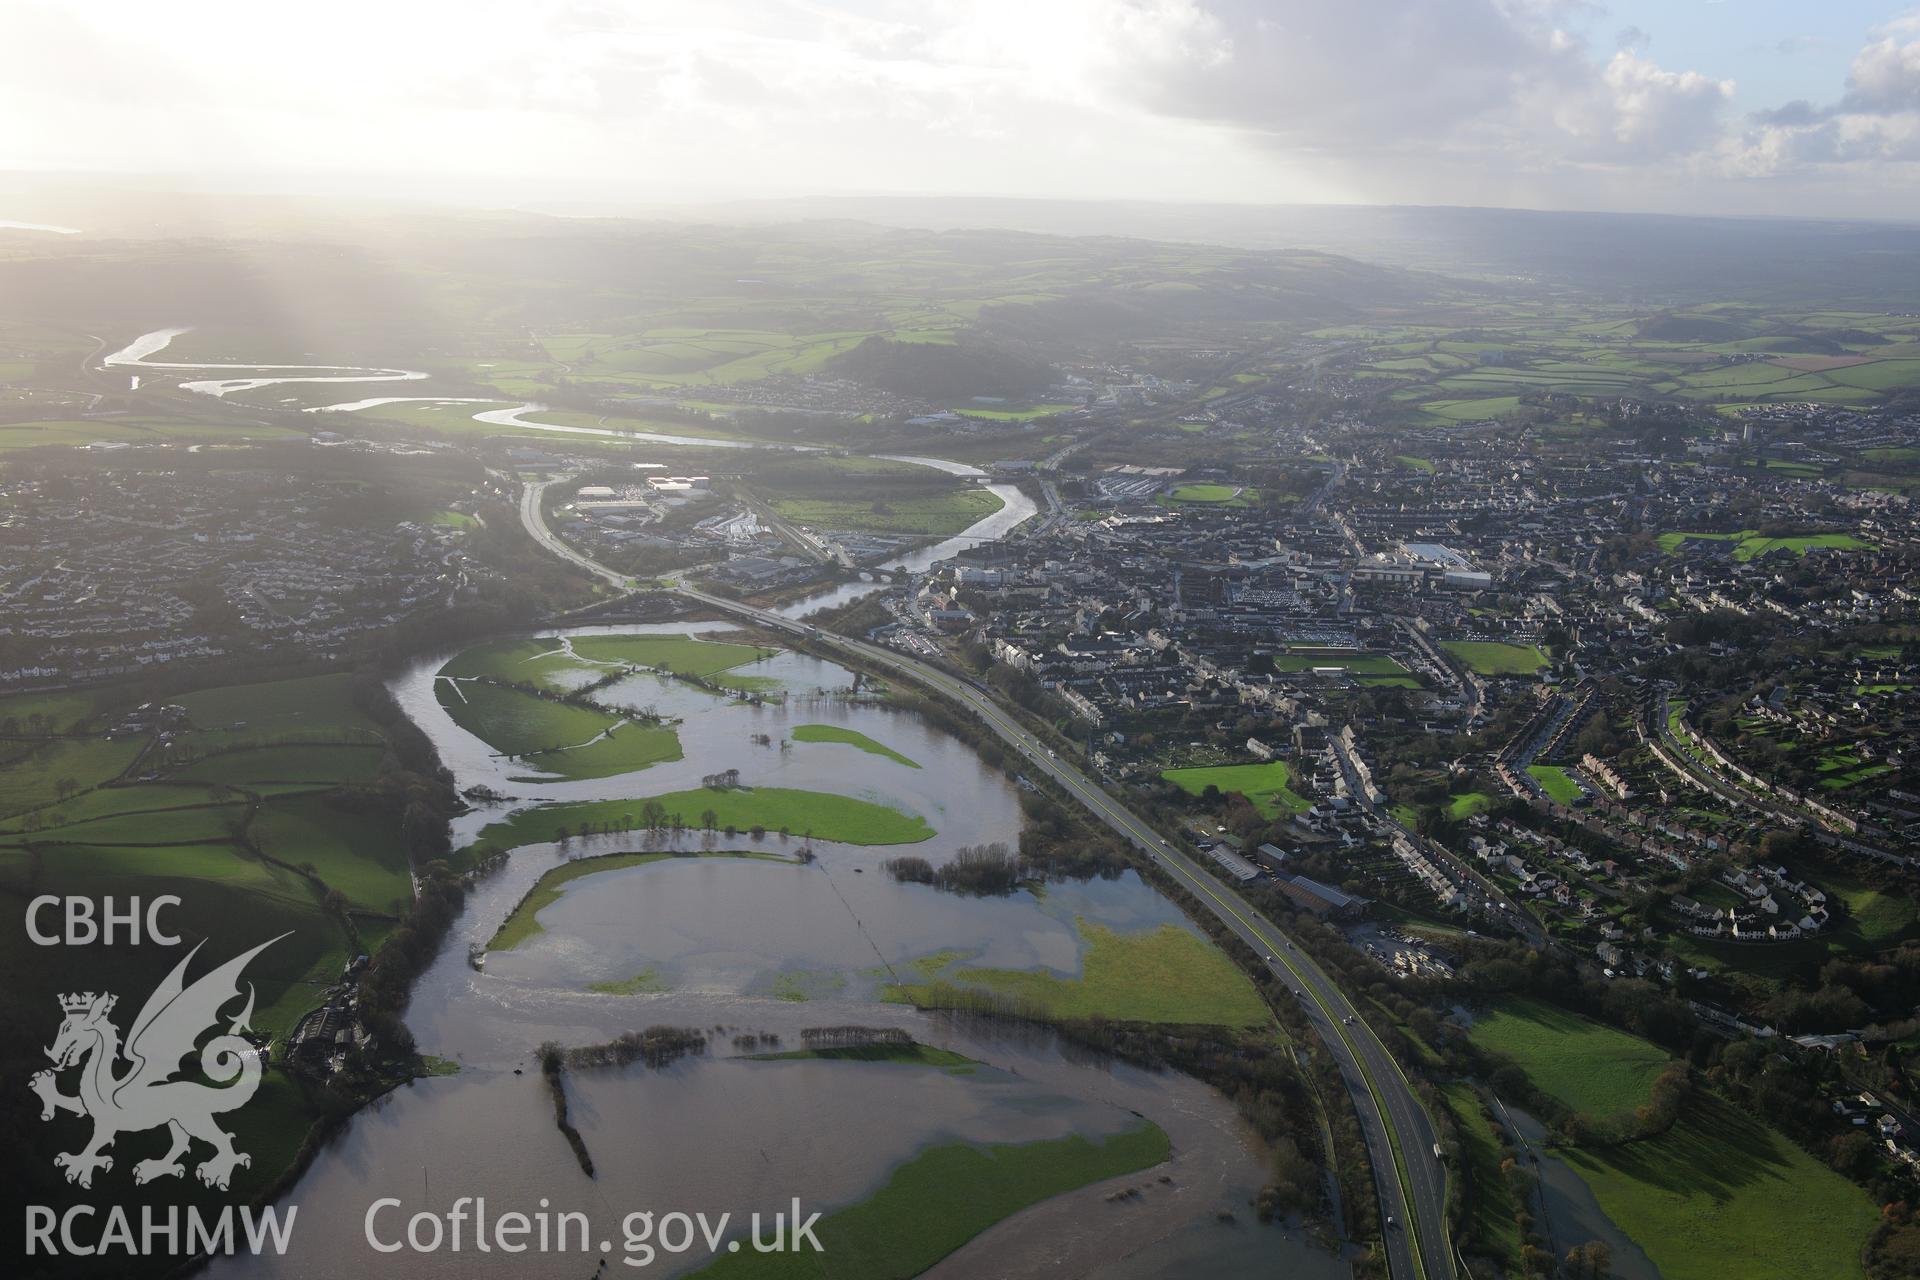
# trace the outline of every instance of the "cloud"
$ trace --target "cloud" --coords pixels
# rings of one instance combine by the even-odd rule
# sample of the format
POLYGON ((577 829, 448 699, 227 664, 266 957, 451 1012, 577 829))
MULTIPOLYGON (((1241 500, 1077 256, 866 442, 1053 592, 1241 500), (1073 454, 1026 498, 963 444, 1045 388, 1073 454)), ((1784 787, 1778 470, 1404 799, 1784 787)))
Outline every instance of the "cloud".
POLYGON ((1920 109, 1920 15, 1902 19, 1879 28, 1873 40, 1856 55, 1849 72, 1847 90, 1841 106, 1844 111, 1865 114, 1893 114, 1920 109))
POLYGON ((1106 42, 1108 84, 1128 87, 1154 111, 1225 124, 1255 133, 1277 148, 1358 158, 1440 151, 1543 172, 1565 164, 1628 163, 1695 152, 1716 143, 1733 85, 1692 71, 1668 71, 1646 56, 1647 34, 1629 27, 1611 58, 1597 61, 1583 39, 1558 22, 1574 11, 1567 5, 1510 0, 1457 0, 1441 7, 1426 0, 1376 0, 1360 7, 1341 0, 1219 0, 1206 6, 1181 0, 1133 0, 1121 7, 1136 20, 1121 26, 1143 38, 1106 42))
POLYGON ((1566 203, 1582 192, 1658 204, 1687 181, 1890 162, 1911 153, 1920 117, 1920 18, 1873 30, 1831 103, 1793 102, 1730 121, 1733 83, 1655 58, 1656 26, 1621 28, 1590 0, 914 0, 334 0, 326 18, 253 0, 192 0, 169 9, 143 0, 0 0, 0 46, 35 50, 0 85, 1 166, 216 168, 230 159, 311 170, 497 175, 512 183, 559 179, 636 185, 686 195, 895 190, 1245 199, 1345 198, 1566 203))
POLYGON ((1920 15, 1911 15, 1877 27, 1851 62, 1842 96, 1824 107, 1802 99, 1751 114, 1744 135, 1727 149, 1730 169, 1752 177, 1775 177, 1811 168, 1846 166, 1859 170, 1920 161, 1920 15))

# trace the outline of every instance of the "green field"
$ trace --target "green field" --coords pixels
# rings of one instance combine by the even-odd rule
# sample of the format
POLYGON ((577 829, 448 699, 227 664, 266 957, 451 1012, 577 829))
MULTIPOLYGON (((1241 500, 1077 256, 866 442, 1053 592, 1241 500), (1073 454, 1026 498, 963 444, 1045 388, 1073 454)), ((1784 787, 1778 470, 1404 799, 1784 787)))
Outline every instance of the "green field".
POLYGON ((531 753, 521 758, 525 763, 545 772, 572 779, 598 778, 639 771, 654 764, 681 760, 683 753, 677 730, 671 726, 623 722, 610 728, 605 736, 582 745, 557 751, 531 753))
POLYGON ((1447 816, 1454 821, 1462 821, 1491 807, 1493 800, 1489 793, 1478 791, 1450 794, 1446 807, 1447 816))
POLYGON ((1265 816, 1272 818, 1288 812, 1303 812, 1312 807, 1312 802, 1289 789, 1292 778, 1290 767, 1283 760, 1257 763, 1168 769, 1162 772, 1162 778, 1192 795, 1200 796, 1210 784, 1221 792, 1242 794, 1265 816))
POLYGON ((1106 1018, 1124 1021, 1255 1026, 1271 1022, 1271 1015, 1252 983, 1225 954, 1192 932, 1170 923, 1153 930, 1122 933, 1083 919, 1076 922, 1085 947, 1080 978, 1069 978, 1047 971, 953 967, 955 956, 931 974, 932 982, 889 985, 887 996, 930 1005, 941 1004, 945 987, 984 989, 1036 1008, 1043 1016, 1063 1019, 1106 1018))
POLYGON ((1521 675, 1533 674, 1546 666, 1549 659, 1539 648, 1501 642, 1461 641, 1444 641, 1441 646, 1478 674, 1488 676, 1521 675))
POLYGON ((1297 653, 1275 654, 1272 659, 1274 669, 1282 671, 1302 671, 1325 667, 1339 668, 1357 676, 1386 676, 1410 674, 1404 666, 1391 656, 1383 654, 1332 654, 1318 655, 1297 653))
POLYGON ((780 650, 740 643, 702 640, 685 634, 662 634, 658 635, 601 635, 576 637, 572 642, 573 652, 592 663, 621 664, 651 668, 677 675, 710 678, 743 665, 773 656, 780 650))
POLYGON ((1472 1231, 1489 1251, 1511 1268, 1520 1261, 1522 1240, 1517 1217, 1518 1206, 1501 1165, 1507 1150, 1478 1095, 1469 1084, 1457 1080, 1441 1090, 1456 1120, 1461 1137, 1461 1154, 1471 1181, 1470 1220, 1472 1231))
POLYGON ((1564 767, 1545 765, 1529 765, 1527 771, 1540 785, 1542 789, 1553 802, 1565 806, 1571 806, 1581 799, 1584 794, 1578 784, 1564 767))
POLYGON ((1865 1276, 1859 1254, 1879 1215, 1868 1195, 1757 1119, 1713 1095, 1700 1095, 1673 1130, 1658 1137, 1601 1149, 1565 1148, 1558 1153, 1588 1184, 1603 1211, 1645 1250, 1666 1280, 1801 1280, 1815 1275, 1836 1280, 1865 1276))
POLYGON ((944 536, 960 532, 1002 509, 1001 498, 984 488, 971 486, 932 494, 917 494, 872 500, 783 498, 772 501, 772 507, 780 517, 811 528, 868 532, 944 536))
POLYGON ((1646 1101, 1650 1086, 1669 1061, 1665 1052, 1648 1042, 1544 1002, 1520 997, 1504 997, 1490 1010, 1474 1017, 1470 1038, 1482 1048, 1516 1062, 1539 1090, 1577 1112, 1603 1118, 1634 1110, 1646 1101))
POLYGON ((1459 422, 1495 419, 1517 412, 1521 406, 1518 396, 1495 396, 1475 399, 1439 399, 1426 401, 1419 406, 1422 411, 1450 422, 1459 422))
POLYGON ((990 421, 1020 422, 1050 416, 1080 407, 1074 404, 1054 403, 1044 403, 1018 408, 989 408, 971 407, 954 409, 962 416, 990 421))
POLYGON ((176 700, 185 707, 197 732, 224 730, 251 743, 281 740, 380 741, 379 728, 353 705, 352 677, 341 673, 267 683, 213 688, 184 695, 176 700))
POLYGON ((524 756, 584 744, 619 722, 618 717, 600 710, 537 696, 511 687, 478 680, 454 681, 443 679, 435 681, 436 698, 461 727, 474 734, 503 756, 524 756))
POLYGON ((1238 486, 1202 483, 1176 486, 1166 495, 1173 501, 1183 503, 1206 504, 1220 504, 1231 503, 1243 493, 1243 489, 1238 486))
POLYGON ((995 1223, 1027 1207, 1084 1185, 1156 1166, 1167 1158, 1171 1147, 1164 1132, 1151 1123, 1095 1143, 1080 1135, 1020 1144, 951 1143, 929 1148, 894 1170, 886 1182, 866 1200, 823 1216, 816 1229, 822 1252, 760 1254, 748 1249, 725 1254, 694 1274, 713 1280, 902 1280, 916 1276, 995 1223))
POLYGON ((1733 543, 1732 555, 1735 560, 1745 562, 1782 549, 1800 557, 1814 549, 1849 551, 1871 550, 1873 545, 1849 534, 1835 533, 1780 537, 1763 537, 1755 529, 1729 533, 1669 532, 1658 535, 1658 544, 1666 554, 1679 554, 1690 542, 1733 543))
POLYGON ((912 768, 921 768, 917 762, 857 731, 843 727, 818 724, 796 726, 789 735, 794 741, 812 743, 835 743, 853 746, 864 752, 881 756, 912 768))
POLYGON ((539 913, 560 899, 566 887, 575 881, 597 874, 650 864, 674 857, 731 857, 788 861, 775 855, 756 852, 721 851, 697 853, 649 852, 617 853, 579 858, 548 869, 502 923, 488 942, 488 950, 509 950, 545 930, 538 919, 539 913))
POLYGON ((412 888, 408 858, 399 832, 385 819, 360 807, 335 803, 323 794, 281 796, 269 799, 261 807, 248 832, 266 856, 299 867, 309 865, 332 888, 340 890, 354 906, 377 912, 402 913, 410 900, 412 888))
POLYGON ((370 780, 377 775, 383 752, 379 746, 313 744, 232 750, 206 756, 170 772, 170 778, 245 786, 254 790, 265 784, 326 785, 341 782, 370 780))
POLYGON ((62 780, 70 780, 82 788, 94 787, 118 777, 136 759, 144 742, 133 738, 64 740, 45 743, 0 745, 5 754, 0 756, 0 819, 55 804, 60 799, 62 780))
MULTIPOLYGON (((771 787, 724 789, 705 788, 657 795, 669 818, 677 814, 689 829, 700 830, 702 814, 710 809, 716 813, 716 830, 731 825, 739 832, 761 827, 768 831, 862 845, 908 844, 928 840, 936 833, 923 818, 872 802, 830 793, 771 787)), ((583 823, 596 830, 637 830, 647 797, 542 805, 485 827, 478 839, 508 848, 553 840, 559 828, 578 833, 583 823)))
POLYGON ((434 683, 437 698, 456 722, 503 755, 517 759, 542 772, 577 779, 608 777, 683 758, 678 735, 673 726, 636 723, 595 707, 559 701, 482 679, 452 680, 441 678, 434 683))
POLYGON ((461 680, 488 679, 504 683, 521 683, 563 693, 592 677, 594 669, 569 654, 559 641, 548 638, 516 638, 487 643, 464 650, 441 667, 438 673, 441 677, 461 680))

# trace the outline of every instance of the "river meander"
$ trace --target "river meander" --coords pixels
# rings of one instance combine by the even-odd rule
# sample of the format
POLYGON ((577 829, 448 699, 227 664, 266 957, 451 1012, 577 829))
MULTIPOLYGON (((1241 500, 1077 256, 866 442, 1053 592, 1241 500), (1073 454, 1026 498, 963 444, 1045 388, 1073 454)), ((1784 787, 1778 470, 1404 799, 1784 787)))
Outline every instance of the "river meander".
MULTIPOLYGON (((289 1256, 220 1262, 214 1273, 302 1277, 495 1275, 577 1277, 594 1274, 599 1254, 379 1254, 363 1242, 366 1207, 383 1195, 442 1212, 459 1196, 486 1196, 493 1211, 578 1208, 617 1246, 619 1218, 633 1210, 774 1211, 799 1195, 810 1212, 860 1203, 916 1154, 951 1143, 1027 1143, 1077 1134, 1096 1141, 1154 1122, 1172 1141, 1167 1163, 1048 1199, 989 1228, 934 1269, 943 1276, 1199 1275, 1338 1277, 1346 1266, 1292 1231, 1258 1225, 1249 1205, 1265 1177, 1259 1145, 1226 1098, 1191 1078, 1122 1066, 1063 1046, 1050 1032, 924 1011, 882 999, 887 984, 957 955, 970 964, 1075 977, 1083 969, 1089 923, 1124 933, 1190 924, 1138 876, 1059 882, 1004 897, 971 897, 893 880, 882 864, 903 851, 941 864, 963 846, 1017 841, 1021 820, 1018 787, 917 715, 853 696, 851 673, 813 657, 787 652, 737 669, 785 699, 756 704, 652 673, 630 675, 595 692, 607 706, 650 707, 675 721, 684 758, 601 779, 544 778, 460 727, 435 694, 445 654, 419 661, 391 685, 402 706, 434 740, 461 788, 483 785, 505 796, 456 822, 456 845, 516 812, 546 802, 634 799, 700 787, 705 775, 737 768, 742 788, 777 787, 855 797, 923 817, 938 834, 911 846, 859 845, 773 834, 626 831, 521 845, 475 889, 438 960, 418 982, 407 1019, 422 1052, 460 1063, 459 1074, 420 1080, 361 1112, 289 1194, 301 1225, 289 1256), (709 1052, 667 1066, 569 1070, 571 1113, 597 1168, 589 1179, 558 1131, 534 1050, 544 1041, 583 1046, 655 1024, 707 1030, 709 1052), (914 1039, 977 1059, 977 1067, 751 1058, 735 1035, 774 1036, 796 1049, 806 1028, 849 1024, 905 1029, 914 1039), (795 854, 804 844, 813 860, 674 857, 578 877, 538 914, 538 932, 469 965, 544 872, 569 859, 654 848, 795 854), (853 731, 920 767, 844 743, 794 740, 799 724, 853 731), (618 995, 592 989, 645 976, 618 995)), ((712 635, 726 623, 549 631, 553 649, 588 635, 712 635)), ((650 1273, 675 1274, 705 1264, 701 1253, 655 1259, 650 1273)), ((595 672, 548 673, 554 684, 579 683, 595 672)))

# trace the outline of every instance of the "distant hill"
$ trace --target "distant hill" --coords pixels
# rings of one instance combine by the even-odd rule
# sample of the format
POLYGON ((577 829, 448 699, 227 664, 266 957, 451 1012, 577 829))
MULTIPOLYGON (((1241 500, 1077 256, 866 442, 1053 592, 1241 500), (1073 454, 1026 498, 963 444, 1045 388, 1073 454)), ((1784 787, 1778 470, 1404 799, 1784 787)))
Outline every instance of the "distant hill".
POLYGON ((932 343, 900 342, 871 336, 851 350, 830 360, 829 371, 903 396, 950 402, 976 396, 1020 398, 1041 392, 1058 379, 1055 371, 1044 363, 977 343, 932 343))
POLYGON ((1699 300, 1728 297, 1800 298, 1878 309, 1907 309, 1920 286, 1920 224, 1884 221, 1569 212, 1439 206, 1239 205, 989 199, 862 198, 740 202, 703 211, 715 217, 746 222, 804 217, 858 218, 894 226, 999 228, 1055 235, 1125 236, 1262 249, 1316 249, 1371 263, 1459 275, 1571 285, 1608 294, 1699 300))

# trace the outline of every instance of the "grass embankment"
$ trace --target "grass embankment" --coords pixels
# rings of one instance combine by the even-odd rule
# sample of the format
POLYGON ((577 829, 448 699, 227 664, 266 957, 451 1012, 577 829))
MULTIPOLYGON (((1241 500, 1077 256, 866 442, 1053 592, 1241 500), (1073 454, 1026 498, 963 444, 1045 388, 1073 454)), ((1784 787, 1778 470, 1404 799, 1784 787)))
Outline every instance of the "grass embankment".
POLYGON ((1526 675, 1535 673, 1549 664, 1547 657, 1538 647, 1499 642, 1477 641, 1444 641, 1441 645, 1476 673, 1485 676, 1526 675))
POLYGON ((488 950, 509 950, 545 930, 537 918, 540 912, 560 899, 567 885, 586 877, 648 864, 675 857, 728 857, 788 861, 776 855, 753 851, 721 851, 696 853, 654 852, 615 853, 581 858, 555 866, 546 871, 502 923, 488 943, 488 950))
POLYGON ((979 1061, 962 1054, 913 1041, 905 1043, 886 1043, 830 1048, 808 1048, 746 1055, 754 1061, 818 1060, 879 1062, 947 1068, 979 1066, 979 1061))
POLYGON ((704 788, 667 793, 658 796, 545 805, 520 812, 485 828, 477 839, 509 848, 553 839, 561 828, 576 834, 584 826, 596 831, 634 830, 648 799, 660 801, 668 821, 677 815, 688 829, 701 830, 703 813, 713 810, 716 831, 731 826, 736 831, 766 830, 860 845, 918 844, 936 834, 923 818, 869 801, 829 793, 783 788, 723 789, 704 788))
POLYGON ((1221 792, 1243 794, 1264 817, 1275 818, 1284 813, 1305 812, 1313 803, 1290 789, 1291 769, 1284 760, 1257 763, 1168 769, 1162 772, 1162 778, 1192 795, 1201 796, 1210 784, 1221 792))
POLYGON ((982 991, 1020 1003, 1045 1017, 1062 1019, 1101 1018, 1125 1021, 1253 1026, 1269 1023, 1272 1016, 1249 979, 1224 953, 1197 935, 1170 923, 1153 930, 1123 933, 1083 919, 1076 922, 1085 947, 1081 977, 1072 978, 1045 971, 952 967, 959 957, 948 956, 945 966, 917 966, 930 981, 888 985, 884 996, 934 1008, 951 1002, 955 992, 982 991))
POLYGON ((1519 1208, 1502 1165, 1507 1150, 1473 1087, 1458 1080, 1440 1090, 1456 1120, 1461 1143, 1461 1155, 1471 1186, 1468 1218, 1471 1236, 1510 1271, 1518 1270, 1522 1259, 1522 1237, 1517 1216, 1519 1208))
POLYGON ((747 1248, 722 1256, 695 1274, 714 1280, 819 1280, 905 1280, 922 1272, 995 1223, 1027 1207, 1085 1185, 1152 1167, 1168 1158, 1171 1143, 1156 1125, 1149 1125, 1096 1142, 1079 1135, 1030 1143, 981 1145, 957 1142, 931 1148, 895 1169, 886 1183, 865 1202, 823 1216, 815 1231, 822 1247, 821 1253, 758 1254, 747 1248))
POLYGON ((864 752, 882 756, 909 767, 921 768, 917 762, 858 731, 842 727, 819 724, 808 724, 795 727, 789 736, 795 741, 811 743, 835 743, 853 746, 864 752))
POLYGON ((1528 1075, 1538 1089, 1576 1111, 1595 1117, 1606 1117, 1633 1110, 1647 1100, 1651 1084, 1669 1062, 1666 1053, 1649 1042, 1549 1004, 1521 997, 1505 997, 1474 1019, 1471 1036, 1475 1044, 1514 1061, 1528 1075))

